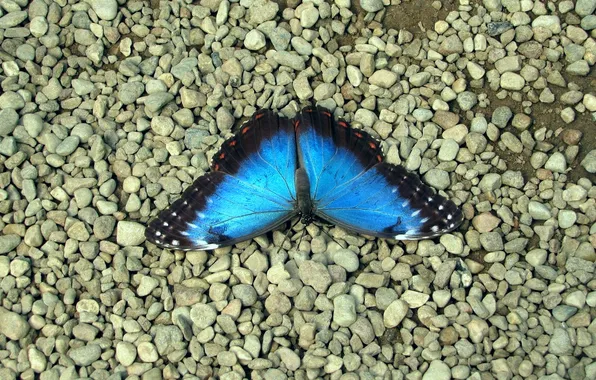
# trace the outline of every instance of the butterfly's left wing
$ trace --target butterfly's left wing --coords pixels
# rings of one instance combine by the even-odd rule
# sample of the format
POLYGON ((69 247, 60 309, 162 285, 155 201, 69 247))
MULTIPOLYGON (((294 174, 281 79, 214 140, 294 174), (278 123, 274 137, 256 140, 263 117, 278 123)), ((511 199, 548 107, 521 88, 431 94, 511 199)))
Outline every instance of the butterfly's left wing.
POLYGON ((229 245, 263 234, 288 220, 296 214, 295 206, 296 196, 294 177, 297 164, 295 138, 293 127, 288 119, 279 117, 271 111, 260 111, 247 123, 241 128, 238 134, 224 143, 221 149, 213 158, 212 171, 198 178, 177 201, 151 221, 145 233, 148 240, 162 247, 183 250, 197 249, 206 250, 229 245))
POLYGON ((301 166, 305 168, 311 185, 311 195, 316 215, 349 230, 378 237, 408 240, 430 238, 455 229, 461 222, 464 216, 454 203, 437 194, 428 186, 422 183, 416 175, 408 172, 402 167, 382 162, 382 158, 378 144, 370 135, 363 131, 352 129, 344 122, 335 123, 331 114, 322 109, 306 108, 296 120, 299 157, 301 166))

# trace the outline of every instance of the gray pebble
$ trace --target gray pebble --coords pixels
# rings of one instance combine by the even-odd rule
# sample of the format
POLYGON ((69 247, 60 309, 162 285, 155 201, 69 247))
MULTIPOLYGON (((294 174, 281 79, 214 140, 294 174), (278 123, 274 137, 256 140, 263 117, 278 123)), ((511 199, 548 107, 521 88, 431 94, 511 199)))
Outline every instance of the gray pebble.
POLYGON ((409 306, 408 303, 399 299, 392 302, 385 310, 383 314, 383 320, 385 328, 393 328, 398 326, 403 320, 406 316, 409 310, 409 306))
POLYGON ((501 235, 497 232, 488 232, 486 233, 480 234, 480 242, 482 246, 486 251, 491 252, 503 250, 504 246, 503 241, 501 235))
POLYGON ((200 303, 193 306, 190 311, 190 317, 194 324, 200 329, 204 329, 214 324, 217 316, 217 312, 212 306, 200 303))
POLYGON ((358 255, 352 251, 347 249, 340 249, 332 254, 333 261, 338 265, 342 267, 348 272, 354 272, 358 269, 360 265, 360 261, 358 255))
POLYGON ((151 112, 157 112, 162 109, 165 105, 174 99, 174 95, 167 92, 157 92, 151 94, 146 97, 144 103, 146 108, 151 112))
POLYGON ((14 340, 19 340, 25 337, 30 330, 30 326, 26 319, 21 315, 6 309, 4 307, 0 307, 0 333, 4 335, 9 339, 14 340))
POLYGON ((360 0, 360 5, 365 11, 370 12, 376 12, 384 8, 384 5, 382 0, 360 0))
POLYGON ((264 34, 258 30, 254 29, 246 34, 244 41, 244 45, 247 49, 255 51, 265 47, 266 43, 266 39, 264 34))
POLYGON ((145 90, 145 86, 140 82, 127 82, 122 85, 118 93, 118 97, 122 104, 126 105, 135 103, 138 98, 142 95, 145 90))
POLYGON ((136 347, 131 343, 122 341, 117 343, 116 348, 116 360, 125 367, 127 367, 133 364, 137 356, 137 352, 136 347))
POLYGON ((357 319, 356 308, 356 304, 354 298, 350 295, 344 294, 338 296, 333 299, 333 321, 341 327, 348 327, 352 325, 357 319))
POLYGON ((130 221, 119 221, 117 225, 116 238, 119 245, 127 247, 128 246, 138 246, 142 244, 145 240, 145 226, 139 223, 134 222, 130 221))
POLYGON ((87 366, 98 360, 101 355, 101 347, 97 344, 88 344, 83 346, 76 348, 71 349, 67 354, 70 359, 78 366, 87 366))
POLYGON ((0 136, 7 136, 13 133, 18 123, 19 119, 19 115, 15 110, 10 108, 0 110, 0 136))
POLYGON ((528 205, 528 211, 530 215, 533 219, 540 220, 548 220, 551 216, 551 212, 549 208, 546 204, 540 202, 534 201, 530 201, 528 205))
POLYGON ((424 174, 423 178, 424 182, 433 187, 439 190, 443 190, 448 188, 451 184, 450 180, 449 175, 446 171, 439 169, 431 169, 426 173, 424 174))
POLYGON ((496 108, 493 112, 491 122, 501 129, 506 127, 513 116, 513 113, 509 107, 505 106, 501 106, 496 108))
POLYGON ((557 173, 565 173, 567 169, 567 163, 564 155, 559 152, 554 152, 548 159, 544 165, 545 169, 550 170, 557 173))
POLYGON ((0 29, 7 29, 18 26, 22 22, 27 19, 28 15, 26 11, 13 11, 3 15, 0 19, 0 29))
POLYGON ((19 245, 21 241, 21 237, 17 235, 13 234, 6 234, 8 235, 4 235, 0 236, 0 254, 5 254, 10 252, 14 249, 19 245))

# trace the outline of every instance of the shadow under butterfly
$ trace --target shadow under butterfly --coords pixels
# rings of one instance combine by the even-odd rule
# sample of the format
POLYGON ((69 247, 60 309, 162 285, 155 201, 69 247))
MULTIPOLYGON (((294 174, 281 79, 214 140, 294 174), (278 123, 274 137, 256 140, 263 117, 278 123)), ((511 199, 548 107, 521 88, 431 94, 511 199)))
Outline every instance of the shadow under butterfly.
POLYGON ((256 113, 235 136, 226 141, 213 159, 212 170, 200 177, 185 191, 181 197, 149 223, 145 233, 148 240, 161 247, 182 250, 209 250, 247 240, 273 230, 298 215, 306 225, 318 217, 348 230, 377 237, 401 240, 416 240, 434 237, 456 229, 463 220, 462 211, 452 202, 439 195, 402 167, 383 162, 383 157, 379 144, 366 132, 352 128, 344 121, 336 122, 329 111, 316 107, 306 107, 293 119, 280 117, 272 111, 262 110, 256 113))

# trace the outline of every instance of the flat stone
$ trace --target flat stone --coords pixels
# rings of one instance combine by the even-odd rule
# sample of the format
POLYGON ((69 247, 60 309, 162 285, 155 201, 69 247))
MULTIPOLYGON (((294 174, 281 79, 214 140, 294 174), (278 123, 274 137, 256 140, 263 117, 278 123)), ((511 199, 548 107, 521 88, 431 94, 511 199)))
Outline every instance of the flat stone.
POLYGON ((0 110, 0 137, 4 137, 12 134, 18 123, 19 119, 19 115, 15 110, 11 108, 0 110))
POLYGON ((368 80, 370 84, 378 86, 382 88, 389 88, 397 82, 398 76, 397 74, 391 71, 387 70, 379 70, 374 72, 372 76, 370 76, 368 80))
POLYGON ((315 261, 308 260, 303 262, 300 266, 299 270, 299 274, 300 278, 304 284, 312 286, 317 292, 322 293, 326 292, 328 288, 332 281, 329 273, 327 269, 324 265, 320 263, 315 261))
POLYGON ((17 341, 25 337, 30 329, 29 323, 28 323, 26 318, 21 315, 6 309, 0 306, 0 333, 4 335, 9 339, 17 341))
POLYGON ((376 12, 384 8, 384 5, 382 0, 360 0, 360 5, 365 11, 370 12, 376 12))
POLYGON ((254 51, 262 49, 266 44, 266 40, 265 35, 260 31, 255 29, 251 29, 246 35, 244 41, 244 46, 248 49, 254 51))
POLYGON ((356 308, 356 304, 354 298, 350 295, 345 294, 337 296, 333 300, 333 322, 337 323, 341 327, 348 327, 352 325, 357 319, 356 308))
POLYGON ((90 365, 99 359, 101 355, 101 347, 97 344, 89 344, 76 348, 71 349, 67 354, 70 359, 78 366, 86 366, 90 365))
POLYGON ((403 300, 397 299, 392 302, 385 310, 383 314, 383 320, 385 328, 393 328, 399 325, 403 320, 406 316, 409 310, 409 304, 403 300))
POLYGON ((116 232, 116 239, 118 244, 122 246, 138 246, 142 244, 145 240, 145 226, 139 223, 130 221, 119 221, 117 225, 116 232))

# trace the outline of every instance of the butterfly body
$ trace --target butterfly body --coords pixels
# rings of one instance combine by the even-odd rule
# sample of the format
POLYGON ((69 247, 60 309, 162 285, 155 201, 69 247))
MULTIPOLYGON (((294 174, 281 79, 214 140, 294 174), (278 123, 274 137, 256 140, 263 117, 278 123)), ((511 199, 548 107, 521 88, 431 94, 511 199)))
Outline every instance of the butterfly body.
POLYGON ((149 224, 145 234, 149 240, 163 247, 185 250, 192 249, 212 249, 246 240, 269 231, 298 216, 306 223, 318 218, 329 221, 349 230, 383 238, 406 239, 410 240, 433 237, 454 229, 462 222, 462 214, 454 203, 435 193, 415 176, 400 166, 384 163, 379 144, 366 132, 350 128, 344 121, 335 122, 330 111, 308 106, 294 119, 281 118, 271 111, 260 111, 233 137, 225 142, 213 160, 212 171, 198 178, 179 199, 149 224))

